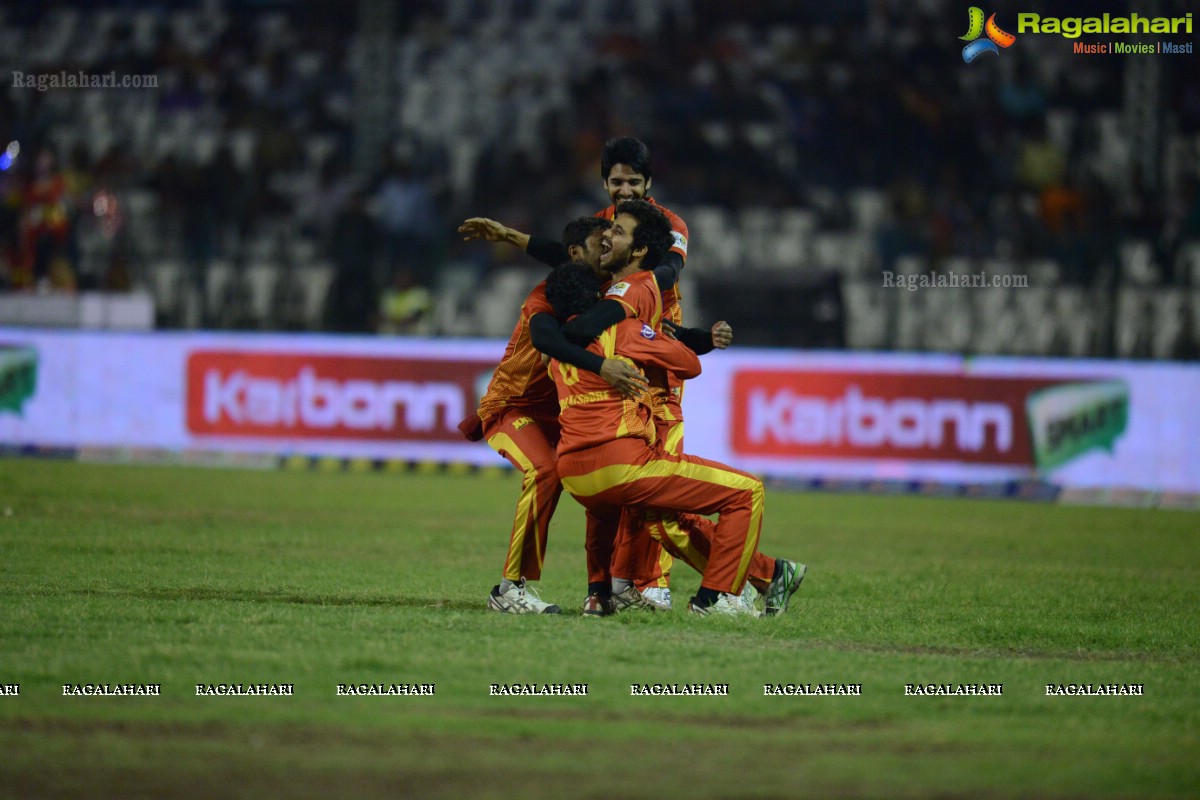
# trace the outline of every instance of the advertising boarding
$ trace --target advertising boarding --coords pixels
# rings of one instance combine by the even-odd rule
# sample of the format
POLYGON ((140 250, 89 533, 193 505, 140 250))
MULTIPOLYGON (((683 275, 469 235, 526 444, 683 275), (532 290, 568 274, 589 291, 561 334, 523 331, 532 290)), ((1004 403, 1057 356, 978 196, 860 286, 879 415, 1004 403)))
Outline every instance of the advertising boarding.
MULTIPOLYGON (((770 477, 790 479, 931 481, 979 483, 1037 480, 1065 488, 1200 492, 1200 426, 1189 400, 1200 395, 1200 367, 1182 364, 758 350, 733 348, 703 357, 704 373, 684 386, 685 450, 770 477)), ((239 334, 58 332, 0 329, 0 443, 10 448, 127 449, 444 462, 503 466, 507 464, 485 444, 465 442, 457 424, 474 410, 504 349, 503 341, 239 334)))

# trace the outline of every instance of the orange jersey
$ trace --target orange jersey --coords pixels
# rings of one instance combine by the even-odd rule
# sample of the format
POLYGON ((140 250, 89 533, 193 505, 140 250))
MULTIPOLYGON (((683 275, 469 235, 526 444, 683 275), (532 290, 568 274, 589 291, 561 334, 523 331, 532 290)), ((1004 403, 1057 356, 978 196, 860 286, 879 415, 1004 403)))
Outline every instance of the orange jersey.
POLYGON ((639 270, 619 280, 612 281, 605 290, 604 299, 616 301, 626 308, 626 317, 636 318, 647 324, 656 332, 660 331, 663 314, 663 301, 652 270, 639 270))
MULTIPOLYGON (((683 382, 668 373, 665 382, 655 381, 656 413, 670 421, 682 419, 681 399, 683 382)), ((686 261, 688 246, 688 229, 682 218, 667 208, 658 204, 652 197, 644 198, 661 211, 671 224, 674 240, 671 252, 677 253, 686 261)), ((681 294, 678 282, 672 287, 661 292, 662 313, 660 318, 682 326, 681 294)), ((615 206, 611 206, 595 214, 595 216, 611 220, 615 215, 615 206)), ((652 325, 657 329, 661 323, 655 321, 652 325)))
MULTIPOLYGON (((667 208, 658 204, 652 197, 646 197, 647 202, 653 205, 663 213, 671 224, 674 240, 671 252, 676 252, 686 261, 688 246, 688 229, 682 218, 667 208)), ((682 316, 680 302, 679 285, 675 286, 662 292, 663 310, 664 318, 678 325, 682 324, 682 316)), ((615 206, 610 206, 603 210, 598 212, 594 216, 610 220, 615 217, 615 206)))
MULTIPOLYGON (((642 270, 613 283, 607 289, 604 299, 615 300, 625 306, 627 316, 636 318, 646 323, 657 332, 661 332, 661 322, 664 317, 664 299, 659 290, 652 270, 642 270)), ((655 413, 666 421, 673 422, 682 419, 681 398, 683 381, 672 372, 647 364, 645 371, 650 386, 655 413)))
POLYGON ((535 414, 553 417, 558 413, 556 389, 541 360, 541 353, 533 346, 530 331, 530 320, 536 313, 554 313, 545 293, 546 282, 542 280, 529 294, 521 307, 520 314, 503 356, 496 369, 478 409, 478 416, 485 421, 505 408, 516 407, 526 409, 535 414))
MULTIPOLYGON (((549 370, 557 387, 560 413, 561 436, 558 447, 559 454, 585 449, 627 437, 640 438, 652 446, 656 437, 651 398, 646 394, 636 399, 625 398, 598 375, 552 360, 549 370)), ((684 345, 659 333, 639 319, 628 318, 604 331, 587 349, 606 358, 617 358, 638 368, 655 367, 686 379, 700 374, 701 368, 697 356, 684 345)))

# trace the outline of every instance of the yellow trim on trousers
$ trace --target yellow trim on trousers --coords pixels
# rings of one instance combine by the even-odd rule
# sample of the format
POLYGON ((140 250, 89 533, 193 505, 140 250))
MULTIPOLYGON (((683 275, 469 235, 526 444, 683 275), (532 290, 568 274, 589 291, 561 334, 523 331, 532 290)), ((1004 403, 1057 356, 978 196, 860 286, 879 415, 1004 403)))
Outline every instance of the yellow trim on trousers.
MULTIPOLYGON (((522 484, 505 564, 504 577, 515 582, 520 580, 521 565, 526 531, 532 529, 536 537, 537 481, 537 472, 531 461, 506 433, 498 433, 487 439, 489 446, 502 455, 506 452, 519 464, 523 472, 522 484)), ((542 555, 539 547, 535 546, 540 570, 542 564, 542 555)))

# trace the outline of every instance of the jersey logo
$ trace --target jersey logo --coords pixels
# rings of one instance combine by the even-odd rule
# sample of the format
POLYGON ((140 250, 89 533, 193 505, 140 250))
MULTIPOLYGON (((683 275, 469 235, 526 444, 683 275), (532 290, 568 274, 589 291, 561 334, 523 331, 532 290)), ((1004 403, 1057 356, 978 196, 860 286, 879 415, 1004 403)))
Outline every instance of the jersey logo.
POLYGON ((630 283, 623 281, 611 286, 606 293, 606 296, 612 296, 623 297, 630 288, 630 283))
POLYGON ((674 248, 680 249, 685 256, 687 252, 687 239, 683 234, 678 231, 674 231, 672 232, 674 239, 674 248))
POLYGON ((641 331, 641 337, 652 340, 656 338, 656 335, 653 329, 647 324, 643 323, 641 331))

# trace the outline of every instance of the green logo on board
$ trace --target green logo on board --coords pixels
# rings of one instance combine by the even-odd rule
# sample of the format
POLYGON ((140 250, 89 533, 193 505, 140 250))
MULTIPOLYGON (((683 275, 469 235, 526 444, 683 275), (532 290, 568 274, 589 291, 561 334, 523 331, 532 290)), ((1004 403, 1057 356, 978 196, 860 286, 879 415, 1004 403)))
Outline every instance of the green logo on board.
POLYGON ((18 415, 22 413, 23 404, 31 398, 36 388, 37 362, 37 353, 33 348, 22 346, 0 345, 0 411, 10 411, 18 415))
POLYGON ((1035 465, 1042 470, 1053 469, 1092 449, 1102 449, 1111 453, 1117 439, 1126 431, 1129 415, 1129 389, 1125 381, 1110 381, 1060 384, 1033 392, 1027 399, 1026 404, 1032 436, 1035 465))

